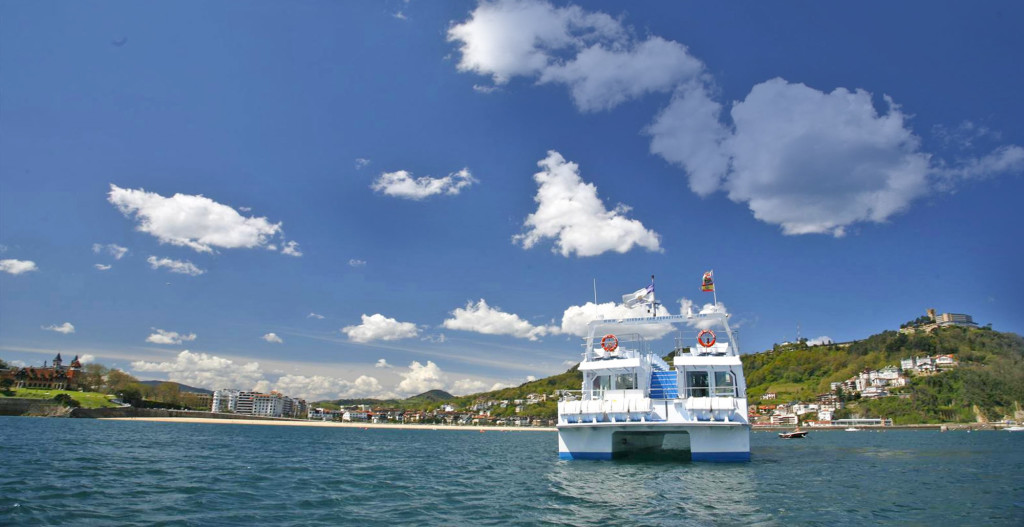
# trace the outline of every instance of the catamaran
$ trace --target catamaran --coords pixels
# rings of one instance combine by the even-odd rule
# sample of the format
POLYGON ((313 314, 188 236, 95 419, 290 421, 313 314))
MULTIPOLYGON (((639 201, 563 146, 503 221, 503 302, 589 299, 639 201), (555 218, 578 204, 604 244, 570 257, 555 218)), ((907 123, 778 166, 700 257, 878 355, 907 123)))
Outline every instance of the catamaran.
MULTIPOLYGON (((563 459, 610 459, 629 456, 635 453, 688 455, 692 461, 750 461, 750 435, 745 380, 736 338, 728 322, 729 315, 716 302, 697 313, 657 316, 657 304, 654 300, 653 285, 623 298, 627 306, 638 301, 652 307, 648 317, 594 320, 590 322, 579 369, 584 374, 580 392, 565 392, 558 404, 558 423, 559 457, 563 459), (651 350, 646 337, 669 334, 678 330, 675 349, 668 358, 671 364, 651 350), (691 336, 696 338, 693 346, 689 345, 691 336)), ((704 290, 709 292, 710 272, 705 277, 704 290)))

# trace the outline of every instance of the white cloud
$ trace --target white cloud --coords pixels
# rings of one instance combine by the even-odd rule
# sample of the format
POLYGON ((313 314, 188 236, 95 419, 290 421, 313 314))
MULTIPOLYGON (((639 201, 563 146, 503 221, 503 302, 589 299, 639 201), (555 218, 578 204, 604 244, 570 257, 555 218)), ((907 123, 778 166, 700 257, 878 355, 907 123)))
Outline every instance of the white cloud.
POLYGON ((169 380, 192 386, 210 389, 233 388, 246 390, 253 389, 260 382, 266 380, 258 362, 236 364, 231 360, 204 353, 195 353, 185 350, 178 354, 173 361, 159 362, 136 361, 131 363, 133 369, 138 372, 159 372, 168 374, 169 380))
POLYGON ((598 197, 596 185, 584 182, 579 176, 578 165, 567 161, 557 152, 552 150, 538 164, 543 170, 533 176, 539 187, 535 199, 538 204, 537 211, 529 215, 524 224, 527 230, 524 234, 516 235, 513 240, 528 249, 547 237, 555 240, 555 250, 567 258, 573 253, 580 257, 599 255, 608 251, 624 253, 637 246, 660 252, 660 236, 652 230, 646 229, 640 221, 626 218, 626 214, 631 208, 621 204, 609 211, 598 197))
MULTIPOLYGON (((700 76, 704 70, 703 64, 688 53, 684 45, 655 36, 641 41, 630 36, 620 22, 603 13, 589 13, 578 7, 556 8, 546 1, 509 1, 482 3, 472 12, 469 20, 449 29, 448 40, 460 44, 461 59, 457 69, 490 76, 496 85, 506 84, 513 76, 537 77, 539 83, 561 83, 567 86, 577 107, 582 111, 598 111, 612 108, 623 102, 649 93, 670 91, 677 85, 700 76)), ((491 87, 473 86, 476 91, 490 91, 491 87)))
POLYGON ((79 362, 84 365, 87 364, 95 362, 95 356, 90 354, 84 354, 79 356, 79 362))
POLYGON ((72 323, 66 322, 62 323, 64 324, 56 325, 42 326, 42 329, 56 332, 64 334, 70 334, 75 333, 75 328, 72 323))
POLYGON ((152 328, 154 332, 146 338, 146 342, 169 345, 175 345, 187 342, 194 341, 197 337, 195 333, 184 334, 172 331, 167 331, 156 328, 152 328))
POLYGON ((357 158, 355 161, 355 169, 359 169, 363 168, 371 163, 371 160, 366 158, 357 158))
POLYGON ((707 196, 718 189, 727 172, 730 160, 727 152, 722 145, 731 135, 730 131, 720 123, 721 105, 713 100, 702 82, 691 82, 679 87, 675 92, 669 105, 661 111, 646 131, 651 137, 650 151, 684 168, 689 176, 689 188, 700 196, 707 196))
POLYGON ((97 270, 104 271, 109 270, 113 267, 111 265, 107 265, 96 263, 98 264, 94 264, 94 266, 97 270))
POLYGON ((426 366, 414 360, 409 367, 409 371, 402 374, 403 379, 396 387, 397 391, 404 394, 414 395, 435 389, 444 389, 448 387, 448 382, 447 377, 436 364, 431 361, 427 361, 426 366))
POLYGON ((189 261, 180 261, 167 258, 158 258, 154 256, 149 256, 147 260, 153 270, 164 268, 173 273, 185 274, 191 276, 197 276, 205 273, 206 271, 197 267, 189 261))
POLYGON ((435 335, 426 335, 420 340, 438 344, 442 344, 446 342, 448 337, 443 333, 439 333, 435 335))
MULTIPOLYGON (((651 315, 645 306, 639 305, 630 308, 620 303, 610 302, 599 304, 589 302, 580 306, 571 306, 564 311, 560 329, 560 333, 582 337, 586 337, 588 333, 588 323, 595 320, 614 320, 624 318, 647 317, 651 315)), ((674 331, 672 324, 654 324, 642 326, 631 327, 629 332, 637 332, 646 338, 658 339, 674 331)), ((659 305, 657 315, 662 316, 670 314, 664 307, 659 305)), ((607 328, 599 328, 599 331, 607 332, 607 328)))
POLYGON ((418 336, 418 329, 414 323, 400 322, 395 319, 386 317, 381 314, 376 314, 369 316, 361 315, 362 324, 356 326, 347 326, 341 330, 351 341, 364 343, 376 340, 396 340, 418 336))
POLYGON ((398 11, 392 15, 394 19, 395 18, 401 20, 407 20, 407 16, 401 11, 398 11))
POLYGON ((260 338, 264 340, 269 343, 277 343, 279 344, 284 342, 279 336, 272 332, 271 333, 267 333, 260 338))
POLYGON ((364 375, 360 376, 354 381, 348 381, 336 378, 317 375, 312 376, 294 375, 284 375, 275 382, 266 384, 272 385, 274 390, 292 397, 299 397, 309 401, 333 399, 361 398, 365 397, 384 398, 390 398, 393 394, 384 391, 379 381, 375 378, 364 375))
POLYGON ((287 241, 281 250, 281 253, 287 255, 297 257, 303 256, 303 254, 298 248, 298 243, 294 241, 287 241))
POLYGON ((817 346, 831 344, 835 342, 831 337, 825 336, 820 336, 813 339, 808 340, 806 344, 809 346, 817 346))
POLYGON ((465 188, 477 182, 466 167, 443 178, 424 177, 413 179, 410 173, 404 170, 388 173, 382 173, 371 186, 372 190, 391 196, 415 200, 420 200, 437 194, 457 195, 465 188))
POLYGON ((358 259, 350 259, 347 264, 351 266, 352 267, 361 267, 366 265, 366 261, 358 259))
POLYGON ((489 94, 501 90, 496 86, 486 85, 474 84, 472 88, 475 91, 479 93, 489 94))
POLYGON ((466 378, 454 380, 432 361, 422 364, 417 361, 411 362, 407 371, 399 373, 402 379, 395 389, 399 396, 406 397, 420 394, 435 389, 443 390, 455 395, 462 395, 500 389, 508 386, 503 383, 490 383, 477 379, 466 378))
POLYGON ((321 320, 325 318, 324 316, 313 312, 310 312, 308 316, 305 318, 314 318, 320 320, 321 320))
POLYGON ((443 327, 454 330, 468 331, 492 335, 507 335, 534 340, 549 334, 558 333, 559 329, 555 326, 535 326, 522 319, 518 315, 504 312, 497 308, 489 307, 484 299, 480 299, 478 303, 468 302, 465 308, 458 308, 451 312, 452 318, 446 319, 443 323, 443 327))
POLYGON ((997 148, 990 153, 978 158, 969 158, 960 162, 957 166, 947 166, 943 163, 937 170, 937 174, 940 179, 940 188, 951 188, 953 183, 959 179, 979 179, 1002 173, 1018 173, 1024 170, 1024 148, 1016 145, 1006 145, 997 148))
POLYGON ((214 201, 201 195, 176 194, 169 198, 140 189, 123 189, 112 184, 107 200, 116 206, 127 217, 135 219, 138 223, 137 230, 153 235, 162 243, 189 247, 199 252, 213 252, 213 248, 253 248, 267 246, 273 238, 281 234, 281 223, 270 223, 265 217, 244 217, 233 208, 214 201))
POLYGON ((113 244, 93 244, 92 249, 94 253, 98 254, 105 251, 112 256, 115 260, 119 260, 125 256, 128 252, 128 248, 113 244))
POLYGON ((0 261, 0 272, 5 272, 13 275, 17 275, 28 272, 37 271, 38 268, 34 261, 26 261, 14 259, 4 259, 0 261))
POLYGON ((387 363, 386 359, 382 358, 375 363, 374 367, 377 368, 392 368, 392 366, 391 365, 387 363))
POLYGON ((703 64, 689 54, 684 45, 657 37, 653 37, 643 42, 630 45, 628 50, 609 49, 599 44, 594 45, 582 51, 572 60, 563 64, 550 66, 543 71, 539 83, 557 82, 567 84, 577 107, 584 112, 610 109, 628 100, 653 92, 668 92, 681 83, 698 77, 704 70, 703 64))
POLYGON ((541 73, 557 59, 553 55, 561 51, 577 49, 598 40, 611 43, 621 41, 624 36, 623 28, 616 20, 602 13, 590 14, 575 6, 556 8, 547 2, 506 0, 494 2, 481 2, 471 14, 470 19, 449 29, 448 41, 460 43, 461 58, 457 66, 459 70, 491 76, 495 84, 505 84, 514 76, 531 76, 541 73))

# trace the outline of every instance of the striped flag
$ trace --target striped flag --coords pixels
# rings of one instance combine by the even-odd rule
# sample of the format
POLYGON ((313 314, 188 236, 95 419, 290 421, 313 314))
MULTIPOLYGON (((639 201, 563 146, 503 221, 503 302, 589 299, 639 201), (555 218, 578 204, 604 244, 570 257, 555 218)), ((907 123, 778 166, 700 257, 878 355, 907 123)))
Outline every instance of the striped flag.
POLYGON ((713 271, 709 271, 703 274, 703 279, 701 289, 704 292, 713 292, 715 291, 713 279, 713 271))

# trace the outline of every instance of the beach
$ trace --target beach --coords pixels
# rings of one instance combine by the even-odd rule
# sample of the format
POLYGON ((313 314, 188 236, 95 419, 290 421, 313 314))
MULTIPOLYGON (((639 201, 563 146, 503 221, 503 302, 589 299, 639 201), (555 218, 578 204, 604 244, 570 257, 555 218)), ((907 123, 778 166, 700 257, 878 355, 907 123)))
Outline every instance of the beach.
POLYGON ((470 425, 462 426, 453 426, 430 424, 363 423, 303 420, 241 419, 224 419, 193 417, 119 417, 117 418, 98 418, 105 421, 135 421, 177 423, 195 423, 282 426, 373 429, 414 430, 445 430, 495 432, 556 432, 554 427, 501 427, 470 425))

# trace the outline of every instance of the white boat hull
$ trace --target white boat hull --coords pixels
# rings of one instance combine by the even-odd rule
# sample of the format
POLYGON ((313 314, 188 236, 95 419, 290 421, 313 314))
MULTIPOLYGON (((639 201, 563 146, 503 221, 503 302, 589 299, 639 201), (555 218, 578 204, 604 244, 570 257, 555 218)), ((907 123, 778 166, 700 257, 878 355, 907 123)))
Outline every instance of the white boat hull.
POLYGON ((689 452, 691 461, 728 462, 750 461, 749 426, 744 423, 700 424, 689 425, 674 423, 622 424, 608 423, 562 425, 558 426, 559 446, 559 458, 564 459, 591 459, 606 460, 641 452, 689 452))

